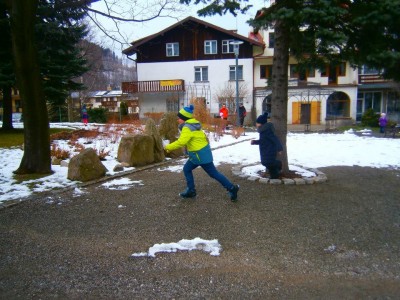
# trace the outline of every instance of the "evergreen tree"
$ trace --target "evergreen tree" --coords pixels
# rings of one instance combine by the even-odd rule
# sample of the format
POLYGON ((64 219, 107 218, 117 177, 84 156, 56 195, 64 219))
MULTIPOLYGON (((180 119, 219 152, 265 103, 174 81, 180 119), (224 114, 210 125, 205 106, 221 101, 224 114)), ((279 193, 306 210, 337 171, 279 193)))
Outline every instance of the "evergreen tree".
POLYGON ((66 109, 66 99, 70 91, 74 91, 83 89, 83 85, 73 80, 87 71, 86 60, 82 54, 78 45, 80 41, 87 34, 86 27, 81 21, 85 15, 83 9, 77 9, 73 10, 68 8, 55 10, 52 5, 48 5, 47 1, 42 1, 39 7, 37 24, 35 27, 39 48, 39 57, 43 81, 44 95, 49 108, 49 116, 50 120, 59 120, 58 116, 61 110, 65 113, 66 109))
POLYGON ((11 29, 12 51, 15 63, 13 69, 17 79, 17 87, 20 93, 24 116, 24 154, 19 167, 14 173, 20 174, 35 173, 51 173, 49 127, 46 101, 57 103, 64 101, 70 88, 78 89, 71 79, 82 71, 83 62, 74 46, 85 32, 80 22, 84 15, 84 9, 90 1, 20 0, 2 2, 5 6, 11 29))
MULTIPOLYGON (((273 121, 276 128, 277 134, 286 149, 288 85, 288 78, 289 52, 298 59, 299 67, 303 68, 311 66, 323 69, 327 63, 334 64, 343 61, 348 61, 355 66, 360 66, 364 64, 373 68, 382 69, 385 77, 400 80, 400 42, 400 0, 360 0, 356 1, 344 0, 311 0, 307 1, 299 0, 277 0, 270 8, 262 8, 254 19, 249 20, 249 24, 253 26, 256 30, 262 28, 273 28, 275 32, 275 40, 272 76, 271 80, 273 121)), ((219 2, 208 0, 194 0, 194 4, 203 3, 211 3, 197 12, 201 16, 214 15, 229 12, 235 14, 246 7, 240 9, 240 3, 245 1, 230 1, 226 0, 219 2)), ((288 160, 286 155, 283 160, 284 171, 288 171, 288 160)), ((181 3, 190 4, 191 0, 180 0, 181 3)))

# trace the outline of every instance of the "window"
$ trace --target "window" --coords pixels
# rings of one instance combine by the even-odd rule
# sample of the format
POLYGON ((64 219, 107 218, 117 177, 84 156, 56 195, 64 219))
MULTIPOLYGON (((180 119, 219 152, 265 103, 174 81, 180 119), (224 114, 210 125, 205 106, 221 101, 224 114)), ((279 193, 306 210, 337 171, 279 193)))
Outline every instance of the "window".
POLYGON ((346 64, 347 63, 343 62, 341 63, 337 66, 338 70, 338 76, 346 76, 346 64))
POLYGON ((205 54, 217 54, 217 41, 215 40, 209 40, 204 42, 204 50, 205 54))
POLYGON ((208 81, 208 67, 195 67, 195 81, 208 81))
POLYGON ((395 92, 388 92, 387 105, 387 112, 390 116, 390 119, 395 122, 400 123, 400 96, 395 92))
POLYGON ((269 39, 268 37, 269 41, 268 46, 270 48, 274 48, 274 32, 270 32, 269 35, 269 39))
POLYGON ((310 68, 300 67, 299 65, 295 64, 291 64, 289 68, 289 74, 290 78, 293 78, 298 79, 302 81, 307 81, 308 77, 315 77, 315 69, 311 67, 310 68))
POLYGON ((349 117, 350 113, 350 99, 347 94, 346 94, 342 92, 334 92, 328 97, 326 105, 326 115, 328 119, 332 118, 349 117))
POLYGON ((290 74, 290 78, 297 78, 295 79, 299 78, 298 66, 294 64, 290 64, 289 70, 290 74))
MULTIPOLYGON (((236 75, 235 77, 236 71, 236 66, 230 66, 229 75, 229 80, 236 80, 236 75)), ((243 66, 238 65, 237 79, 239 80, 243 80, 243 66)))
POLYGON ((222 43, 222 53, 234 53, 234 46, 235 45, 229 44, 235 40, 223 40, 222 43))
POLYGON ((179 56, 179 43, 167 43, 166 46, 166 56, 169 57, 175 56, 179 56))
POLYGON ((311 67, 307 70, 307 77, 315 77, 315 68, 311 67))
POLYGON ((172 97, 174 98, 167 98, 166 102, 167 108, 167 112, 174 112, 179 110, 179 102, 177 97, 172 97))
POLYGON ((377 113, 381 112, 381 105, 382 93, 380 92, 364 92, 364 112, 371 108, 377 113))
POLYGON ((321 77, 331 77, 332 79, 337 77, 338 76, 346 76, 346 62, 343 62, 336 65, 326 65, 326 68, 322 71, 321 72, 321 77))
POLYGON ((363 65, 361 69, 361 74, 379 74, 382 73, 378 70, 374 68, 371 68, 367 66, 363 65))
POLYGON ((272 65, 261 65, 260 68, 260 79, 267 79, 272 77, 272 65))

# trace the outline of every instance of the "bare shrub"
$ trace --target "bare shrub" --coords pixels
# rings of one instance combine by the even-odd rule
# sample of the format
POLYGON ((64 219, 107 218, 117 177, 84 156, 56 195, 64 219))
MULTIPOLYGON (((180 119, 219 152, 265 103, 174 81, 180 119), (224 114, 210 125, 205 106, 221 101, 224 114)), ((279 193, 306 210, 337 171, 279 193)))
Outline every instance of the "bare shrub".
POLYGON ((191 102, 194 106, 194 118, 201 122, 203 124, 211 124, 212 120, 209 109, 207 108, 205 103, 204 100, 195 98, 194 97, 191 101, 191 102))
POLYGON ((56 133, 50 135, 50 141, 59 140, 69 140, 71 138, 72 134, 72 132, 67 131, 64 131, 56 133))
POLYGON ((239 126, 240 127, 237 126, 233 127, 231 131, 231 135, 236 139, 238 139, 242 134, 243 136, 244 131, 244 128, 239 126))
POLYGON ((77 142, 76 141, 73 145, 76 152, 81 152, 86 149, 85 148, 82 144, 81 144, 77 142))
POLYGON ((146 118, 150 118, 154 120, 156 124, 160 124, 159 123, 162 118, 164 114, 163 112, 146 112, 148 113, 144 113, 144 115, 146 118))
POLYGON ((66 159, 70 157, 70 152, 68 150, 62 149, 57 145, 56 144, 52 144, 51 147, 51 157, 54 157, 58 159, 66 159))
POLYGON ((106 156, 108 156, 110 151, 106 151, 105 148, 97 149, 94 148, 94 149, 99 157, 100 160, 104 161, 106 156))

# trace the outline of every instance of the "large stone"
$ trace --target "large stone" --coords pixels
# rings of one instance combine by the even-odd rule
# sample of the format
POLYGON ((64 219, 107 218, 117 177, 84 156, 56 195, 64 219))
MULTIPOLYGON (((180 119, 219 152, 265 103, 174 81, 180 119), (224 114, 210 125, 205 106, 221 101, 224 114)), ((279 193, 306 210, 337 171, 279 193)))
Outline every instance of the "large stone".
POLYGON ((145 134, 152 136, 154 140, 154 150, 153 148, 154 154, 154 162, 160 162, 164 161, 165 157, 163 146, 162 139, 158 131, 155 123, 153 119, 149 118, 146 122, 145 127, 145 134))
MULTIPOLYGON (((159 133, 162 138, 169 141, 169 143, 172 143, 177 140, 179 133, 177 121, 177 117, 176 112, 169 112, 165 114, 161 120, 159 128, 159 133)), ((165 155, 168 157, 173 158, 177 158, 182 156, 185 155, 185 150, 184 148, 180 148, 169 152, 165 155)))
POLYGON ((153 163, 155 161, 154 154, 154 139, 152 136, 145 134, 141 134, 137 135, 129 135, 122 137, 121 141, 118 148, 117 160, 122 163, 126 163, 132 167, 142 166, 153 163))
POLYGON ((106 175, 107 170, 105 166, 101 162, 95 150, 91 148, 87 148, 77 155, 71 158, 68 167, 68 173, 67 178, 71 180, 81 181, 84 182, 97 179, 102 177, 106 175))

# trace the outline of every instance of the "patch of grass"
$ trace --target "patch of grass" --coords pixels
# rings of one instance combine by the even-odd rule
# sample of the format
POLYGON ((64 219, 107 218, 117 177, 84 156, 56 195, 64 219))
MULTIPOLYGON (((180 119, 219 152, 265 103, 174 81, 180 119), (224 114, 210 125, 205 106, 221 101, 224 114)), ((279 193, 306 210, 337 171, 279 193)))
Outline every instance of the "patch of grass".
POLYGON ((0 129, 0 148, 9 148, 22 145, 24 140, 23 129, 19 129, 7 130, 0 129))
MULTIPOLYGON (((0 129, 0 148, 6 148, 17 147, 22 145, 24 141, 24 131, 23 129, 19 129, 7 130, 0 129)), ((72 129, 58 128, 51 128, 50 130, 50 134, 59 133, 57 132, 66 131, 73 131, 72 129)))

